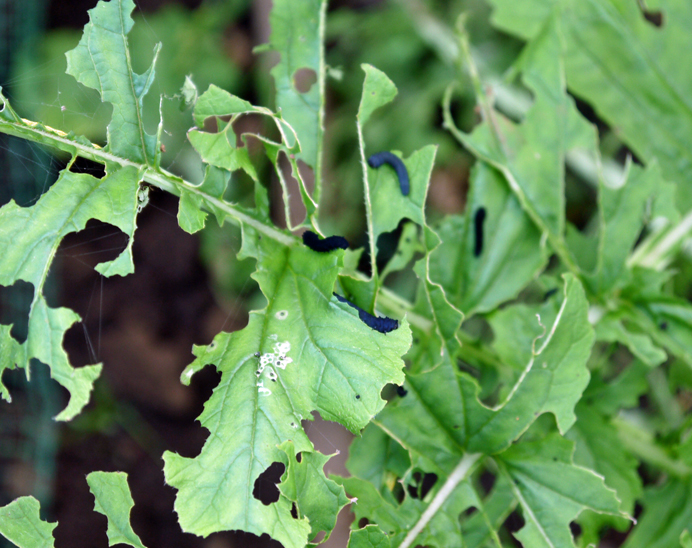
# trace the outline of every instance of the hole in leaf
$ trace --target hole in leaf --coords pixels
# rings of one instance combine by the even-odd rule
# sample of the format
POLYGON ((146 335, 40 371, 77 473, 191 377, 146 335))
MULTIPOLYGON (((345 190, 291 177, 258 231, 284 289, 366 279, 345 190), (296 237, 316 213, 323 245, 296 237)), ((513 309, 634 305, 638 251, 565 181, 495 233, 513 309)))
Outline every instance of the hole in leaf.
POLYGON ((396 501, 400 504, 404 501, 405 495, 405 489, 400 481, 396 481, 392 490, 392 494, 396 501))
POLYGON ((469 517, 476 513, 478 511, 476 507, 472 506, 472 507, 467 508, 463 513, 465 517, 469 517))
POLYGON ((77 157, 68 170, 73 173, 83 173, 88 174, 101 180, 105 175, 105 165, 81 157, 77 157))
POLYGON ((278 462, 274 462, 263 472, 259 476, 255 482, 253 490, 253 495, 256 499, 261 501, 265 506, 279 501, 280 492, 277 486, 285 470, 285 464, 278 462))
POLYGON ((311 544, 317 545, 323 542, 326 536, 326 532, 324 531, 320 531, 313 537, 315 538, 310 539, 311 544))
POLYGON ((363 528, 370 524, 369 520, 366 518, 364 517, 360 519, 358 523, 358 528, 362 529, 363 528))
POLYGON ((300 452, 296 454, 296 460, 299 464, 302 460, 302 452, 301 454, 300 452))
POLYGON ((488 495, 492 489, 496 480, 496 478, 493 474, 486 470, 480 475, 480 483, 482 490, 483 488, 484 495, 488 495))
POLYGON ((436 474, 430 473, 423 473, 417 471, 413 473, 413 480, 415 481, 407 486, 408 491, 411 497, 422 500, 430 491, 437 481, 438 478, 436 474))
MULTIPOLYGON (((298 516, 297 507, 294 501, 292 504, 291 511, 291 515, 294 519, 298 519, 298 516)), ((278 501, 278 496, 277 499, 278 501)))
MULTIPOLYGON (((89 219, 83 230, 65 235, 56 253, 57 262, 51 264, 51 269, 61 261, 70 262, 69 272, 72 279, 61 281, 68 287, 82 287, 89 277, 101 277, 94 270, 97 264, 113 260, 119 256, 128 245, 129 237, 116 226, 93 219, 89 219)), ((52 301, 50 294, 43 292, 51 307, 58 305, 52 301)))
POLYGON ((581 526, 576 522, 572 521, 574 522, 570 522, 570 528, 572 535, 574 538, 578 538, 581 534, 582 530, 581 526))
POLYGON ((517 532, 524 526, 525 522, 523 518, 518 511, 515 510, 511 513, 504 522, 503 525, 504 528, 511 533, 517 532))
POLYGON ((301 93, 308 93, 312 87, 317 81, 317 76, 314 70, 307 68, 301 68, 294 72, 293 79, 294 86, 297 91, 301 93))
POLYGON ((33 299, 34 291, 33 284, 18 279, 12 286, 4 286, 0 285, 0 324, 8 325, 13 324, 10 334, 21 344, 26 340, 28 332, 28 318, 30 306, 33 299))

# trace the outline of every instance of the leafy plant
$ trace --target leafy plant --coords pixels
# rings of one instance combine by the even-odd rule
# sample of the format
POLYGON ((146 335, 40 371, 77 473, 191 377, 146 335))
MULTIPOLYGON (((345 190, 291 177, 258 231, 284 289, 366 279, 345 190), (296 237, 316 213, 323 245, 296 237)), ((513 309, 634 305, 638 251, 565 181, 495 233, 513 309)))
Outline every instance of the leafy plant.
MULTIPOLYGON (((274 0, 270 48, 281 56, 273 70, 277 111, 252 104, 213 85, 200 95, 189 77, 182 93, 193 106, 195 125, 186 135, 206 166, 204 180, 197 186, 161 168, 162 107, 155 135, 146 132, 144 99, 154 80, 159 44, 147 71, 135 74, 128 42, 133 0, 110 0, 94 7, 79 45, 67 54, 67 72, 113 106, 106 146, 21 118, 3 95, 0 131, 66 152, 71 158, 55 184, 33 205, 22 208, 12 201, 0 210, 0 285, 28 282, 34 287, 27 340, 21 343, 0 325, 1 371, 41 361, 70 393, 69 404, 55 419, 70 420, 84 408, 102 365, 73 368, 62 346, 64 333, 79 317, 70 309, 49 307, 42 290, 61 239, 95 219, 115 225, 130 238, 121 256, 96 268, 105 277, 133 272, 132 245, 138 216, 152 186, 180 196, 178 223, 190 234, 204 229, 209 212, 222 224, 229 220, 243 230, 239 259, 255 259, 254 277, 268 302, 240 332, 218 334, 210 345, 194 347, 195 360, 181 374, 184 385, 206 365, 214 365, 222 377, 199 420, 210 433, 198 457, 164 453, 166 482, 177 490, 175 509, 182 530, 199 535, 234 529, 271 536, 287 547, 301 547, 333 529, 338 512, 348 504, 357 518, 348 546, 502 546, 518 541, 526 547, 594 545, 611 529, 630 532, 624 546, 689 546, 692 517, 692 422, 682 407, 691 385, 692 307, 674 292, 672 265, 692 227, 692 201, 684 183, 689 171, 684 139, 691 130, 687 76, 677 69, 676 54, 690 44, 682 22, 692 19, 690 7, 662 2, 663 29, 651 25, 657 18, 627 0, 541 2, 492 0, 495 25, 527 41, 501 90, 533 97, 527 112, 510 112, 488 92, 461 21, 455 30, 426 14, 470 79, 482 120, 470 133, 458 129, 451 108, 458 85, 450 83, 443 100, 444 127, 476 158, 464 213, 428 222, 425 206, 437 149, 430 145, 401 156, 410 177, 410 194, 403 196, 393 170, 368 168, 367 126, 376 110, 396 101, 397 87, 383 72, 366 63, 355 127, 359 145, 367 235, 366 249, 319 253, 304 246, 291 231, 304 227, 320 232, 324 146, 326 1, 274 0), (328 457, 316 452, 301 425, 314 411, 360 435, 352 445, 348 465, 351 476, 327 478, 322 469, 328 457), (281 184, 288 230, 272 223, 268 189, 233 123, 248 113, 264 117, 274 129, 256 135, 281 184), (594 184, 598 211, 582 232, 566 219, 566 186, 578 177, 594 184), (644 164, 627 159, 623 168, 604 158, 596 126, 581 113, 575 96, 592 107, 644 164), (267 505, 254 496, 255 480, 276 461, 285 464, 278 500, 267 505), (253 208, 226 201, 230 172, 243 171, 255 185, 253 208), (372 314, 376 311, 401 319, 398 328, 386 334, 370 328, 335 292, 372 314), (413 303, 389 286, 390 275, 412 265, 418 280, 413 303), (378 263, 378 241, 401 226, 397 253, 383 266, 378 263), (104 165, 103 178, 70 170, 78 156, 104 165), (295 82, 301 70, 316 80, 306 91, 295 82), (509 515, 521 516, 523 526, 509 531, 509 515), (298 186, 292 197, 283 160, 298 186), (301 163, 314 170, 314 184, 306 181, 301 163), (364 250, 367 275, 356 268, 364 250), (650 408, 637 408, 642 395, 651 400, 650 408), (637 501, 645 510, 634 526, 637 501), (643 488, 641 465, 650 484, 643 488)), ((100 513, 107 515, 109 544, 143 545, 128 521, 133 502, 124 473, 93 472, 86 478, 100 513)), ((24 496, 0 509, 0 533, 19 546, 53 546, 52 524, 41 521, 37 500, 24 496)))

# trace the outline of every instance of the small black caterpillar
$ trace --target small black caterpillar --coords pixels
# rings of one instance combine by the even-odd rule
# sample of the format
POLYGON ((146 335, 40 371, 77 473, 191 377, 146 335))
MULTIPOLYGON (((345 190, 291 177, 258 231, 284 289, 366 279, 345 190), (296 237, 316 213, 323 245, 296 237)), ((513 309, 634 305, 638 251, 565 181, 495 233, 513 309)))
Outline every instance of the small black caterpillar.
POLYGON ((476 212, 474 217, 475 239, 474 256, 478 257, 481 255, 483 247, 484 239, 483 227, 486 216, 486 210, 484 207, 480 207, 476 212))
POLYGON ((372 329, 385 334, 398 328, 398 320, 386 317, 376 317, 362 309, 345 298, 335 293, 332 294, 340 301, 347 304, 358 311, 359 319, 372 329))
POLYGON ((385 163, 389 164, 395 171, 399 180, 402 195, 407 196, 410 191, 410 184, 408 172, 402 160, 391 152, 385 151, 371 155, 367 160, 370 167, 377 169, 385 163))
POLYGON ((303 243, 312 250, 314 251, 323 253, 332 251, 336 249, 348 249, 349 245, 347 240, 341 236, 332 236, 322 239, 314 232, 307 230, 302 235, 303 243))

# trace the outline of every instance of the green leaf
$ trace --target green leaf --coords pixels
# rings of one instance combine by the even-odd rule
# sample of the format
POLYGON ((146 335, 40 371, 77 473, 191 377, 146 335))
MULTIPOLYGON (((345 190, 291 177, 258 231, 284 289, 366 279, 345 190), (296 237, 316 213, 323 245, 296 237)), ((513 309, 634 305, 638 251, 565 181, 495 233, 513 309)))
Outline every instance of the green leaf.
POLYGON ((413 259, 416 253, 424 252, 425 249, 418 240, 418 230, 416 224, 411 222, 405 222, 402 228, 397 248, 394 255, 385 266, 381 273, 381 277, 383 282, 390 273, 403 270, 413 259))
POLYGON ((288 460, 288 465, 279 487, 282 494, 291 501, 295 502, 299 518, 308 517, 311 527, 310 538, 314 538, 321 530, 327 532, 322 542, 326 541, 334 527, 340 510, 350 502, 342 487, 325 477, 323 469, 325 464, 332 457, 318 452, 300 452, 300 462, 298 462, 294 444, 290 441, 286 441, 279 448, 286 453, 288 460))
POLYGON ((617 414, 620 409, 638 407, 639 399, 649 388, 646 376, 651 369, 641 362, 635 361, 614 379, 606 382, 602 379, 600 374, 595 374, 584 393, 583 400, 586 404, 593 407, 600 413, 609 417, 617 414))
MULTIPOLYGON (((297 156, 299 149, 296 132, 282 117, 263 107, 257 107, 211 84, 207 91, 199 98, 195 106, 194 117, 199 128, 204 127, 205 120, 209 117, 217 117, 216 121, 221 129, 213 134, 199 129, 192 129, 188 134, 191 143, 204 162, 211 166, 230 171, 242 169, 255 181, 256 187, 260 186, 255 168, 250 160, 247 147, 237 147, 233 123, 237 116, 253 113, 269 117, 277 127, 281 138, 281 142, 276 142, 260 135, 252 135, 263 143, 268 157, 272 163, 282 186, 286 219, 292 230, 289 191, 283 170, 279 163, 280 153, 285 155, 291 166, 292 174, 299 183, 300 193, 309 218, 316 211, 317 203, 310 195, 305 181, 298 167, 297 156), (231 115, 230 122, 219 119, 231 115)), ((258 214, 268 216, 268 202, 257 200, 258 214)))
POLYGON ((552 323, 557 313, 557 309, 555 299, 549 299, 540 305, 516 304, 499 309, 488 314, 487 319, 493 331, 494 337, 492 345, 503 363, 518 371, 522 371, 531 358, 536 338, 542 336, 544 330, 542 326, 552 323), (536 319, 540 317, 540 322, 536 319))
MULTIPOLYGON (((183 530, 201 535, 223 530, 240 529, 259 535, 267 533, 287 547, 303 546, 311 529, 306 520, 291 517, 291 502, 282 495, 277 503, 266 506, 252 496, 255 479, 274 462, 287 462, 286 454, 276 446, 291 439, 297 452, 311 452, 313 447, 299 424, 316 409, 324 419, 339 422, 355 433, 362 428, 385 406, 380 394, 385 383, 403 383, 401 355, 410 347, 410 332, 405 319, 398 329, 385 335, 374 331, 361 322, 353 309, 333 299, 332 294, 343 252, 317 253, 302 245, 286 247, 265 238, 245 250, 258 254, 258 269, 254 276, 268 301, 267 309, 251 313, 248 326, 240 332, 218 334, 210 346, 194 348, 197 359, 187 367, 181 378, 188 384, 191 376, 207 364, 214 364, 223 376, 199 420, 211 432, 199 456, 190 459, 168 452, 164 456, 166 482, 178 489, 175 506, 183 530)), ((244 246, 254 239, 249 234, 244 236, 244 246)))
MULTIPOLYGON (((367 481, 373 485, 385 496, 393 489, 395 481, 399 478, 403 478, 408 472, 411 466, 411 462, 407 452, 404 448, 374 424, 370 424, 363 431, 360 437, 355 438, 349 448, 349 457, 345 465, 351 475, 367 481)), ((393 498, 388 502, 394 502, 393 498)))
POLYGON ((507 475, 523 513, 525 525, 515 536, 527 547, 574 547, 569 525, 579 513, 586 509, 620 516, 619 502, 614 492, 606 487, 602 478, 591 471, 574 465, 572 461, 573 444, 555 434, 540 441, 517 443, 496 457, 503 474, 507 475))
MULTIPOLYGON (((594 471, 602 476, 606 485, 616 491, 623 512, 629 515, 633 515, 636 500, 642 495, 642 483, 637 471, 639 461, 624 450, 620 444, 612 442, 618 438, 618 431, 591 405, 581 402, 577 407, 577 423, 567 434, 567 438, 575 442, 576 446, 574 456, 575 464, 594 471)), ((613 525, 622 531, 630 527, 630 522, 620 517, 613 517, 601 514, 593 514, 588 512, 581 515, 579 520, 582 527, 582 534, 592 542, 598 542, 600 532, 605 524, 613 525)))
POLYGON ((638 525, 623 544, 623 548, 637 548, 643 546, 650 548, 666 548, 680 545, 680 537, 692 521, 692 482, 688 479, 670 478, 661 486, 657 486, 646 489, 641 503, 644 507, 644 511, 638 521, 638 525))
MULTIPOLYGON (((345 487, 347 493, 358 500, 352 507, 356 523, 365 518, 371 523, 375 523, 378 527, 389 535, 390 542, 395 546, 399 546, 411 529, 420 520, 430 501, 417 499, 407 494, 402 504, 386 500, 369 482, 356 478, 333 477, 333 479, 345 487)), ((448 497, 423 530, 415 538, 416 545, 444 547, 461 545, 461 532, 459 516, 468 507, 477 503, 475 493, 467 482, 462 482, 448 497)))
POLYGON ((457 335, 464 317, 463 313, 450 302, 443 286, 431 279, 431 267, 430 260, 441 244, 439 236, 425 224, 424 227, 424 250, 426 254, 424 258, 416 263, 414 270, 420 280, 417 302, 414 308, 414 312, 432 319, 433 334, 416 328, 417 338, 423 340, 423 344, 419 342, 411 357, 414 362, 410 371, 421 372, 436 367, 443 363, 453 367, 461 345, 457 335))
POLYGON ((374 421, 410 452, 414 466, 439 474, 450 474, 465 451, 493 454, 503 450, 526 430, 542 412, 553 412, 561 432, 568 430, 576 419, 573 410, 589 380, 589 373, 586 366, 593 340, 593 331, 587 319, 588 304, 581 286, 572 276, 566 275, 563 301, 553 323, 546 326, 546 335, 535 342, 532 355, 521 376, 504 401, 490 410, 477 400, 478 387, 473 380, 453 366, 444 364, 429 372, 420 374, 409 374, 407 378, 408 395, 391 403, 374 421))
POLYGON ((657 295, 644 295, 634 300, 633 305, 625 309, 629 319, 650 336, 654 342, 665 348, 672 354, 685 361, 688 366, 692 368, 692 306, 685 300, 662 294, 657 295))
POLYGON ((501 174, 486 164, 478 162, 472 172, 465 216, 448 215, 436 229, 442 241, 441 246, 433 252, 430 259, 432 279, 440 283, 455 306, 468 315, 492 310, 503 302, 513 298, 530 282, 545 265, 547 259, 540 232, 523 210, 501 174), (481 227, 482 235, 477 236, 474 218, 481 207, 486 211, 485 221, 481 227), (476 256, 476 237, 483 239, 482 251, 476 256))
POLYGON ((666 353, 661 349, 653 344, 651 338, 647 334, 641 333, 635 333, 627 329, 623 323, 618 319, 618 315, 613 313, 605 316, 599 321, 596 327, 596 336, 598 341, 614 342, 618 342, 626 346, 632 353, 635 356, 650 367, 654 367, 664 362, 667 358, 666 353))
POLYGON ((315 192, 315 202, 319 201, 321 154, 323 134, 324 104, 324 83, 325 73, 323 43, 326 23, 325 19, 327 6, 326 0, 312 0, 296 3, 289 0, 278 0, 273 3, 270 19, 271 30, 270 43, 257 49, 279 52, 280 60, 271 70, 276 85, 276 105, 285 121, 295 129, 300 145, 300 151, 296 156, 315 170, 315 179, 318 183, 315 192), (315 78, 316 84, 312 84, 307 91, 299 91, 297 84, 306 85, 296 81, 302 76, 315 78))
POLYGON ((12 399, 8 389, 2 382, 2 376, 5 369, 14 369, 17 364, 24 364, 28 363, 26 356, 27 349, 25 345, 20 344, 11 334, 12 325, 0 325, 0 354, 3 358, 0 362, 0 396, 9 403, 13 400, 12 399))
POLYGON ((94 510, 106 516, 108 520, 108 526, 107 533, 110 547, 117 544, 126 544, 138 548, 145 548, 139 537, 132 529, 130 522, 130 512, 134 504, 127 481, 127 474, 123 472, 93 472, 87 475, 87 482, 91 492, 95 498, 95 505, 94 510))
MULTIPOLYGON (((465 546, 469 548, 488 546, 491 539, 497 539, 497 532, 509 515, 514 509, 517 503, 511 489, 511 484, 504 475, 498 475, 496 479, 491 492, 471 516, 462 523, 462 532, 465 546)), ((495 544, 501 546, 498 538, 495 544)))
POLYGON ((368 525, 361 529, 351 531, 349 537, 348 548, 390 548, 391 544, 390 540, 387 534, 382 531, 377 525, 368 525))
POLYGON ((616 288, 625 286, 631 278, 626 262, 635 242, 642 232, 643 220, 653 198, 660 192, 664 192, 666 183, 662 179, 660 169, 656 163, 652 163, 646 170, 630 164, 626 179, 619 188, 612 188, 599 178, 599 242, 597 254, 597 261, 594 271, 585 277, 585 283, 594 294, 603 294, 616 288))
POLYGON ((682 548, 692 548, 692 536, 689 531, 690 530, 686 529, 681 533, 680 538, 680 544, 682 548))
POLYGON ((188 138, 195 149, 199 152, 202 159, 205 163, 230 171, 243 169, 253 180, 257 180, 257 175, 254 167, 250 160, 247 147, 237 148, 236 143, 236 136, 231 123, 227 123, 223 130, 217 133, 207 133, 193 129, 188 134, 188 138))
POLYGON ((207 214, 201 208, 203 200, 200 196, 187 191, 182 191, 180 197, 178 215, 178 222, 180 227, 188 233, 192 234, 204 228, 206 221, 207 214))
POLYGON ((372 66, 367 64, 362 64, 361 67, 366 74, 357 118, 359 126, 362 128, 368 121, 373 112, 383 106, 393 101, 397 94, 397 89, 393 82, 383 72, 372 66))
POLYGON ((35 498, 28 496, 18 498, 18 499, 0 508, 0 534, 19 548, 54 548, 53 531, 58 524, 42 521, 39 516, 40 504, 35 498))
MULTIPOLYGON (((24 358, 17 365, 28 370, 29 361, 34 358, 50 366, 52 377, 70 392, 70 402, 55 420, 70 420, 87 404, 94 381, 100 373, 101 364, 74 369, 70 364, 62 345, 64 333, 74 323, 80 319, 77 314, 66 308, 55 309, 48 307, 43 294, 44 287, 52 261, 63 237, 72 232, 82 230, 90 219, 96 219, 117 226, 130 237, 127 248, 115 260, 97 265, 96 270, 106 276, 127 274, 133 271, 132 252, 133 235, 136 228, 138 179, 138 171, 133 168, 124 168, 111 171, 110 167, 106 176, 101 179, 64 170, 54 185, 31 207, 21 208, 12 201, 0 209, 0 224, 3 228, 0 238, 0 254, 4 257, 0 267, 0 285, 11 285, 19 279, 33 284, 34 293, 29 315, 29 333, 20 353, 9 339, 9 331, 2 334, 5 338, 1 344, 15 347, 15 356, 24 358)), ((12 354, 3 354, 3 368, 11 367, 12 354)))
POLYGON ((159 156, 156 137, 146 133, 144 125, 143 100, 155 77, 154 67, 160 48, 160 43, 154 48, 154 58, 150 67, 141 76, 133 72, 127 36, 134 23, 130 15, 135 7, 133 0, 113 0, 109 2, 99 2, 96 7, 90 10, 90 21, 84 28, 83 36, 76 48, 67 53, 67 72, 84 85, 97 90, 104 101, 113 104, 113 118, 107 129, 108 139, 107 150, 116 155, 142 164, 157 165, 159 156))
POLYGON ((515 124, 492 109, 489 100, 481 94, 480 82, 476 83, 479 99, 486 121, 469 134, 459 131, 454 125, 449 108, 451 97, 451 88, 445 98, 445 125, 460 142, 476 156, 501 172, 524 210, 539 230, 547 236, 550 244, 571 271, 577 271, 564 240, 565 220, 565 155, 569 150, 578 148, 587 150, 592 156, 597 157, 596 130, 579 113, 572 98, 566 93, 563 61, 561 55, 560 29, 546 27, 542 33, 525 48, 518 66, 522 71, 523 81, 534 93, 534 102, 521 124, 515 124))
MULTIPOLYGON (((490 0, 495 7, 494 20, 503 30, 532 40, 540 28, 559 23, 548 19, 552 12, 558 12, 565 52, 566 81, 570 90, 593 106, 600 118, 616 129, 619 137, 647 164, 657 159, 666 178, 676 181, 686 181, 692 161, 692 154, 684 144, 692 140, 692 107, 687 97, 692 82, 686 71, 679 71, 679 52, 688 50, 692 45, 687 29, 692 22, 692 10, 686 2, 663 2, 660 7, 665 15, 665 24, 659 29, 645 21, 637 4, 626 0, 611 0, 605 3, 597 0, 554 2, 557 9, 550 10, 547 2, 540 0, 519 3, 508 0, 490 0)), ((686 211, 692 204, 692 194, 687 185, 679 185, 678 192, 681 208, 686 211)))

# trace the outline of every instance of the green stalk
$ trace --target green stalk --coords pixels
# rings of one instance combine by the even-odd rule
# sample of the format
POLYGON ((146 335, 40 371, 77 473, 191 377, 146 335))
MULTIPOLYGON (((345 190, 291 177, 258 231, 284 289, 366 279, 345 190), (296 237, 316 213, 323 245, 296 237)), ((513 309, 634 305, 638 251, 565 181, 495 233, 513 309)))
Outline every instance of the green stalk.
POLYGON ((180 197, 184 190, 201 197, 208 206, 223 211, 232 222, 249 226, 264 235, 285 245, 294 245, 296 238, 251 216, 239 207, 209 195, 193 184, 165 170, 155 168, 113 155, 102 148, 83 139, 79 140, 59 130, 34 122, 20 118, 14 114, 5 98, 0 93, 0 100, 4 101, 4 110, 0 112, 0 132, 41 144, 105 165, 117 165, 121 167, 132 167, 138 170, 142 181, 180 197))

